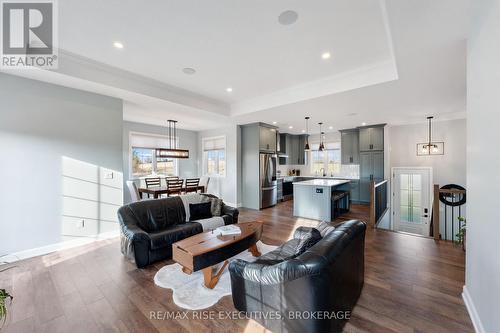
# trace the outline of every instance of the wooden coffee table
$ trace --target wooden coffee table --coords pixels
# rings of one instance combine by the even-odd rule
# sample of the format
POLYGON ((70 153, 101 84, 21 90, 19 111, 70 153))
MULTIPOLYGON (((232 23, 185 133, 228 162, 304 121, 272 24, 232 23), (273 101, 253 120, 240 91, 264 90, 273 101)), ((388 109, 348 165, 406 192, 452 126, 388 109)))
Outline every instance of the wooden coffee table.
POLYGON ((241 228, 241 234, 223 236, 215 230, 201 233, 177 242, 173 244, 173 260, 180 264, 184 273, 189 274, 202 269, 204 276, 204 283, 207 288, 213 289, 218 282, 224 270, 228 264, 228 259, 248 249, 255 257, 260 256, 256 243, 260 240, 263 227, 263 222, 255 221, 244 223, 235 224, 241 228), (221 268, 215 274, 213 266, 224 262, 221 268))

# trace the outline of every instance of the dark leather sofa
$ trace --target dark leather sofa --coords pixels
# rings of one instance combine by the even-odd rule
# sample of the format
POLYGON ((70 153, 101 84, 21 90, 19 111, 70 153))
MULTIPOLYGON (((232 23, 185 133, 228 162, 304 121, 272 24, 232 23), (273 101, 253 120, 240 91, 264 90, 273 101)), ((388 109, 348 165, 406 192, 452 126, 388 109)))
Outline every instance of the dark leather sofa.
POLYGON ((352 220, 338 225, 335 229, 302 253, 296 256, 298 242, 308 234, 314 235, 319 232, 315 228, 299 227, 295 233, 293 239, 251 263, 239 259, 232 262, 229 267, 231 279, 233 301, 236 308, 249 314, 256 320, 275 333, 282 332, 341 332, 349 314, 343 311, 351 311, 360 295, 364 280, 364 243, 366 226, 363 222, 352 220))
MULTIPOLYGON (((128 204, 121 207, 118 211, 118 216, 121 234, 121 250, 123 254, 129 258, 134 260, 138 268, 144 267, 152 263, 161 260, 172 258, 172 244, 178 241, 199 233, 203 232, 202 225, 195 221, 185 222, 186 218, 186 213, 182 200, 178 197, 163 198, 165 199, 144 200, 128 204)), ((237 223, 239 213, 237 209, 223 204, 222 207, 222 217, 226 225, 229 224, 237 223)))

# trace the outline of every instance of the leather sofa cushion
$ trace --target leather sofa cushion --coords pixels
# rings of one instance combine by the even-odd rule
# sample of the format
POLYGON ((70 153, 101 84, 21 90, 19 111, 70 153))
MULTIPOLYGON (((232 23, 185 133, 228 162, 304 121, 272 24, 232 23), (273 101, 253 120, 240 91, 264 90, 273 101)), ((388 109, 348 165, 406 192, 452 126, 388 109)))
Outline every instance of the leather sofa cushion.
POLYGON ((189 204, 190 216, 190 221, 194 221, 198 220, 207 219, 212 217, 211 206, 212 205, 210 201, 206 202, 205 202, 194 204, 189 204))
POLYGON ((169 197, 171 198, 148 200, 144 200, 130 204, 129 205, 130 208, 137 221, 137 223, 140 228, 148 233, 153 233, 168 229, 170 226, 185 223, 185 214, 183 204, 181 199, 177 197, 169 197))
POLYGON ((325 237, 335 229, 335 226, 332 226, 330 223, 323 221, 318 225, 317 229, 320 233, 321 237, 325 237))
POLYGON ((151 249, 154 250, 160 248, 167 247, 178 241, 197 234, 203 232, 201 224, 197 223, 189 222, 187 223, 181 224, 173 226, 165 230, 154 233, 150 233, 149 236, 151 239, 151 249))

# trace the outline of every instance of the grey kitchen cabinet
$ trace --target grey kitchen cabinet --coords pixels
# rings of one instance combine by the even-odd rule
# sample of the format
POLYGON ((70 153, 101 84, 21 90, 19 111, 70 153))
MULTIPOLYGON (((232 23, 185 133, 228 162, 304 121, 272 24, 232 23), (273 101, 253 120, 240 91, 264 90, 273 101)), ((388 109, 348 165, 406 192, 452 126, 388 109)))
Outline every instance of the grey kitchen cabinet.
POLYGON ((360 195, 359 186, 360 180, 351 180, 350 183, 350 200, 354 202, 359 202, 360 200, 359 193, 360 195))
POLYGON ((289 135, 282 133, 279 134, 280 138, 280 144, 278 152, 278 154, 281 154, 286 155, 287 153, 287 136, 289 135))
POLYGON ((364 152, 360 153, 360 178, 367 178, 371 180, 380 180, 384 178, 384 151, 378 151, 376 152, 364 152))
POLYGON ((384 125, 378 125, 380 126, 368 127, 364 127, 359 129, 359 151, 379 151, 384 150, 384 125))
POLYGON ((351 129, 349 130, 344 130, 340 131, 341 133, 341 164, 359 164, 359 131, 356 129, 351 129))
POLYGON ((276 153, 276 147, 277 143, 276 134, 276 130, 277 129, 264 126, 260 126, 259 128, 260 140, 260 151, 265 152, 276 153))
POLYGON ((370 185, 372 181, 378 181, 384 179, 384 151, 375 151, 373 152, 364 152, 360 153, 360 172, 359 195, 359 201, 364 202, 370 202, 370 185))
POLYGON ((283 145, 283 142, 285 142, 285 150, 281 149, 280 153, 284 154, 288 157, 280 157, 279 161, 280 165, 306 165, 306 160, 304 148, 305 144, 306 137, 307 136, 303 135, 281 134, 280 139, 280 145, 283 145))

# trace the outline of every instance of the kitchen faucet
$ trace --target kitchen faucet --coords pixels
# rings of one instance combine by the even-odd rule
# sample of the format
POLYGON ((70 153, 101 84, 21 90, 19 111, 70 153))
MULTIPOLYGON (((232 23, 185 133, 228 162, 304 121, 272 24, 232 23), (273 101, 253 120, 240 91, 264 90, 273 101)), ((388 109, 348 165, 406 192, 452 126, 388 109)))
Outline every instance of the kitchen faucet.
POLYGON ((326 175, 325 168, 321 168, 320 171, 322 175, 322 177, 326 177, 326 175))

